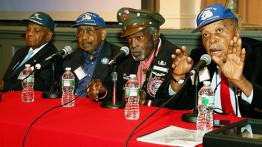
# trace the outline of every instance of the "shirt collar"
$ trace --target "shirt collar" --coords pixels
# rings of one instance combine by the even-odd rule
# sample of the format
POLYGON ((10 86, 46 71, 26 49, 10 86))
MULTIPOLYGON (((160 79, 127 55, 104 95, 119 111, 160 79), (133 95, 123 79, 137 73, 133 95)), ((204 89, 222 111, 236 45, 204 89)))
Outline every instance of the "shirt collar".
MULTIPOLYGON (((105 41, 103 41, 100 46, 96 53, 95 54, 93 59, 91 60, 96 60, 99 56, 103 47, 104 47, 105 41)), ((90 55, 86 52, 84 52, 84 55, 85 59, 90 60, 90 55)))
POLYGON ((48 44, 46 43, 41 46, 35 49, 34 50, 31 46, 28 52, 33 51, 33 55, 32 53, 31 58, 33 56, 38 52, 46 45, 48 44))

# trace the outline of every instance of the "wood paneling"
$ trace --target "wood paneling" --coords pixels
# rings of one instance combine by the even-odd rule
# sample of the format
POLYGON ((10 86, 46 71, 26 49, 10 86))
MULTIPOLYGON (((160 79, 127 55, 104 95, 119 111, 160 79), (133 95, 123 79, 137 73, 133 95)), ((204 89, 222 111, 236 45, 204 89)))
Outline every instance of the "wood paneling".
MULTIPOLYGON (((0 26, 0 78, 2 77, 6 69, 10 62, 13 55, 14 51, 26 45, 24 36, 25 32, 25 27, 16 27, 0 26)), ((194 48, 202 46, 201 38, 199 33, 191 34, 191 30, 176 30, 166 29, 161 31, 161 37, 165 38, 180 47, 185 45, 190 50, 194 48)), ((77 48, 77 42, 75 36, 75 28, 56 28, 54 43, 58 49, 63 49, 64 46, 69 45, 73 48, 77 48)), ((113 28, 111 29, 107 29, 108 33, 107 38, 108 41, 117 45, 122 46, 127 45, 126 40, 120 38, 121 29, 117 28, 113 28)), ((261 40, 262 40, 262 34, 261 36, 262 31, 244 31, 240 34, 243 36, 246 36, 261 40)))

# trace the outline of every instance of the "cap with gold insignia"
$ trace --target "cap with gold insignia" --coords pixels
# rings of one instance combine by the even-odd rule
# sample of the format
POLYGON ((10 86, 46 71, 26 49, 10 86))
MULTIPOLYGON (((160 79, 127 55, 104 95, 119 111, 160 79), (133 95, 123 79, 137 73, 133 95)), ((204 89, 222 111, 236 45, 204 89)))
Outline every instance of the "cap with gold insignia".
POLYGON ((117 11, 117 19, 119 23, 122 27, 123 31, 121 37, 125 37, 136 33, 144 29, 149 26, 158 27, 162 25, 165 21, 165 19, 158 13, 153 11, 145 10, 141 10, 125 7, 124 7, 117 11))

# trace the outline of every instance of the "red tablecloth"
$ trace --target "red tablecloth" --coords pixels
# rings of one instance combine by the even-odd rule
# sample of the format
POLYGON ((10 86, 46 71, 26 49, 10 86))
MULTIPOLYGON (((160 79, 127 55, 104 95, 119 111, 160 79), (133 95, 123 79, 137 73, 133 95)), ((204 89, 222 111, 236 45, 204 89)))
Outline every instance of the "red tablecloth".
MULTIPOLYGON (((157 108, 142 106, 140 108, 141 115, 139 120, 134 121, 126 120, 124 117, 124 109, 117 109, 101 108, 100 103, 92 102, 86 98, 78 98, 76 101, 75 107, 69 108, 60 107, 51 111, 38 120, 32 127, 26 140, 25 147, 64 147, 69 146, 84 147, 93 146, 100 147, 111 146, 113 147, 124 146, 126 140, 128 136, 134 128, 157 108)), ((41 98, 41 92, 35 92, 35 101, 31 103, 25 103, 21 101, 21 92, 11 92, 3 95, 2 102, 0 102, 0 147, 13 147, 22 146, 24 136, 29 126, 36 118, 47 110, 61 104, 61 99, 45 99, 41 98)), ((163 146, 152 144, 135 141, 137 137, 170 125, 173 125, 189 129, 196 129, 196 124, 183 122, 181 120, 182 113, 188 113, 188 111, 180 111, 163 108, 158 112, 137 130, 131 138, 128 144, 128 147, 135 147, 144 146, 142 147, 163 146)), ((215 119, 230 119, 231 123, 241 120, 241 118, 230 116, 215 115, 215 119)))

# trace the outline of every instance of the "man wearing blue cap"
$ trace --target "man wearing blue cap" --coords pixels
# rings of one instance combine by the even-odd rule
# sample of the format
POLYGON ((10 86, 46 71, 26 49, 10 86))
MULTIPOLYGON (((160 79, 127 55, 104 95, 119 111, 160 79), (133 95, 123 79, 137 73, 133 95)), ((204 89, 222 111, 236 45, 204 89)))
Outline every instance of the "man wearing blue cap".
MULTIPOLYGON (((77 18, 76 23, 71 27, 76 28, 76 35, 78 43, 80 49, 65 57, 64 63, 64 67, 71 67, 72 70, 76 77, 75 83, 76 87, 75 91, 75 95, 80 95, 84 97, 88 97, 85 87, 94 78, 98 78, 97 82, 105 81, 110 76, 113 71, 113 66, 107 67, 109 62, 119 51, 121 48, 106 41, 107 34, 105 21, 97 13, 87 12, 82 14, 77 18)), ((112 80, 107 82, 112 83, 112 80)), ((116 64, 120 63, 118 60, 116 64)))
MULTIPOLYGON (((261 43, 257 40, 249 38, 241 38, 238 26, 238 20, 229 8, 225 8, 220 4, 216 4, 206 8, 200 12, 197 18, 197 28, 192 31, 193 33, 200 31, 204 48, 198 49, 193 49, 189 58, 187 48, 182 46, 182 51, 177 50, 177 55, 173 55, 174 62, 173 63, 173 77, 176 79, 181 78, 183 79, 192 68, 194 63, 198 63, 200 58, 203 54, 207 54, 212 57, 212 62, 205 68, 199 71, 199 81, 207 80, 211 80, 211 85, 215 93, 215 100, 214 102, 215 112, 225 114, 233 115, 241 117, 262 118, 262 101, 261 97, 262 93, 262 70, 261 66, 262 62, 262 57, 261 43)), ((179 98, 190 103, 189 99, 194 97, 195 92, 192 84, 188 84, 186 90, 190 91, 192 92, 181 92, 179 98)), ((172 80, 171 84, 175 93, 182 86, 172 80)), ((171 101, 167 107, 173 108, 171 101)), ((195 102, 192 98, 191 101, 195 102)), ((200 88, 203 85, 199 85, 200 88)))
MULTIPOLYGON (((0 89, 5 90, 3 91, 10 90, 21 90, 22 88, 19 82, 21 80, 19 75, 24 68, 26 63, 32 65, 42 61, 58 51, 54 45, 51 42, 52 37, 54 32, 55 24, 52 18, 47 14, 43 12, 36 12, 27 19, 22 20, 22 24, 27 25, 26 36, 27 47, 22 48, 16 51, 5 73, 2 81, 0 85, 0 89)), ((50 79, 52 79, 52 74, 51 61, 46 61, 41 65, 41 69, 35 72, 35 82, 34 89, 41 91, 49 91, 53 83, 50 79)), ((61 62, 62 58, 59 58, 57 64, 55 71, 57 75, 54 82, 58 82, 62 71, 62 66, 61 62)))

